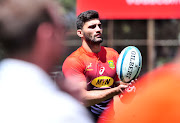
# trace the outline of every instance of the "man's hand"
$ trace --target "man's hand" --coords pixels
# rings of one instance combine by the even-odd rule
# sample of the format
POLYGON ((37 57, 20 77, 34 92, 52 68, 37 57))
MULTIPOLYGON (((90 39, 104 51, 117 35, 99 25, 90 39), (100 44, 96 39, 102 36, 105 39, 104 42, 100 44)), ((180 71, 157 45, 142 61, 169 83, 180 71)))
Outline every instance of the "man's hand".
POLYGON ((120 94, 124 93, 124 90, 129 86, 125 84, 123 85, 124 84, 120 84, 116 87, 118 87, 120 91, 119 93, 122 93, 120 94))
POLYGON ((137 79, 135 80, 133 80, 129 83, 120 82, 122 83, 120 84, 126 84, 127 85, 128 83, 128 87, 124 89, 122 94, 119 95, 121 102, 126 103, 126 104, 131 102, 131 101, 134 97, 136 94, 136 87, 133 85, 136 83, 137 79))

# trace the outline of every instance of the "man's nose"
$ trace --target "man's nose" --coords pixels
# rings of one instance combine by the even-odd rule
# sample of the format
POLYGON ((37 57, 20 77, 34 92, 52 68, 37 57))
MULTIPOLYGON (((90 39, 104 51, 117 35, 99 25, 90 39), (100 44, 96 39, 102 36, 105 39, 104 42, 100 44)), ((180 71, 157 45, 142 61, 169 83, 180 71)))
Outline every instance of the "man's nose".
POLYGON ((96 32, 100 32, 101 30, 101 28, 97 25, 95 29, 96 29, 96 32))

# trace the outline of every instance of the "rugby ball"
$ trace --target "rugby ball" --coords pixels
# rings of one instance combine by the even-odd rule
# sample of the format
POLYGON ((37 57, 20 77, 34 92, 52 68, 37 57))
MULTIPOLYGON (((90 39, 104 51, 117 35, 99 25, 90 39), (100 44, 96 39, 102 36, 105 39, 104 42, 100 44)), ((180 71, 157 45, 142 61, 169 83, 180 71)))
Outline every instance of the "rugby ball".
POLYGON ((116 68, 117 75, 118 75, 121 81, 126 82, 130 82, 132 80, 136 79, 138 76, 141 70, 142 64, 142 57, 140 51, 134 46, 129 46, 125 48, 121 51, 121 52, 117 61, 116 68))

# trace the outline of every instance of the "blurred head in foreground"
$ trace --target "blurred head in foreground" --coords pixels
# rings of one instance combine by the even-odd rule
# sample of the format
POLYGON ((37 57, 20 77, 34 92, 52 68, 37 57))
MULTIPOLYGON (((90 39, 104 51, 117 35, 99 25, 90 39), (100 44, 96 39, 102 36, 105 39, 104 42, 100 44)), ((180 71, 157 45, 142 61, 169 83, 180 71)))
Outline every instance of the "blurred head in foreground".
POLYGON ((18 59, 30 62, 35 64, 39 66, 47 72, 50 71, 51 67, 57 62, 60 56, 61 43, 63 39, 63 25, 59 6, 54 0, 1 0, 0 3, 0 43, 4 50, 6 55, 5 57, 18 59))
POLYGON ((88 113, 85 108, 76 100, 71 96, 59 89, 49 75, 54 65, 59 62, 59 58, 61 57, 62 43, 61 45, 64 35, 64 26, 61 13, 60 12, 59 4, 53 0, 0 0, 0 43, 4 50, 6 54, 6 58, 0 61, 0 123, 13 123, 11 122, 20 123, 92 123, 88 113))

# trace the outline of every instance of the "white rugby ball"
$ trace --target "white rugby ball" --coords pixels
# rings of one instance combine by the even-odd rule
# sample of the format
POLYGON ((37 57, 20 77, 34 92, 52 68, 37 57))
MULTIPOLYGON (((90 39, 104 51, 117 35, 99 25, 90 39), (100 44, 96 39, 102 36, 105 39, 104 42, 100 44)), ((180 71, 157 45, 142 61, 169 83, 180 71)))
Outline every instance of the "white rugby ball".
POLYGON ((121 51, 121 52, 117 61, 116 67, 116 71, 121 81, 126 82, 130 82, 132 80, 136 79, 138 76, 141 70, 142 64, 142 57, 140 51, 134 46, 129 46, 125 48, 121 51))

